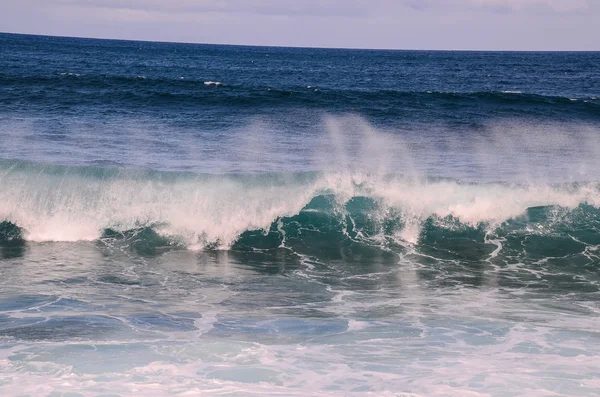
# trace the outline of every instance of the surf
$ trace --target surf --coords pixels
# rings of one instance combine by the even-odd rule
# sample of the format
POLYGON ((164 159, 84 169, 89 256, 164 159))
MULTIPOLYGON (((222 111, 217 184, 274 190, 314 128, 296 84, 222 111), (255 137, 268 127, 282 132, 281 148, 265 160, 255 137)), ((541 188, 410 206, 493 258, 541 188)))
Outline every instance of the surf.
POLYGON ((432 223, 451 232, 458 227, 484 230, 491 232, 523 219, 530 219, 536 208, 544 208, 545 218, 541 231, 557 222, 573 222, 572 216, 588 217, 600 208, 600 188, 597 182, 583 182, 564 184, 528 185, 504 183, 467 183, 451 179, 438 178, 414 179, 402 175, 347 172, 274 173, 250 175, 217 175, 71 166, 59 166, 17 162, 3 162, 0 169, 0 218, 3 222, 3 241, 26 240, 31 242, 64 241, 93 241, 112 235, 125 235, 133 230, 151 230, 176 245, 196 249, 214 248, 228 249, 235 245, 249 245, 249 233, 258 233, 256 240, 267 240, 270 232, 278 236, 270 243, 256 242, 276 249, 292 236, 316 230, 327 235, 339 235, 345 238, 375 241, 394 241, 400 244, 418 244, 427 225, 432 223), (587 208, 587 215, 575 215, 583 208, 587 208))

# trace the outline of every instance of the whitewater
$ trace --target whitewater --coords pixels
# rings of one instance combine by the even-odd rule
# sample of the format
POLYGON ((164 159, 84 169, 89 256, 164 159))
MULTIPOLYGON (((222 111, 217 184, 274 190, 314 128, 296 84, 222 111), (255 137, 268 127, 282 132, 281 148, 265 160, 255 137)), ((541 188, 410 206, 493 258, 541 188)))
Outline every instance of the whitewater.
MULTIPOLYGON (((92 241, 100 238, 107 229, 121 233, 147 227, 170 239, 173 244, 195 249, 207 247, 229 249, 243 233, 259 230, 266 232, 275 224, 289 219, 311 208, 311 204, 325 198, 331 208, 312 208, 330 212, 330 216, 355 222, 348 207, 361 200, 356 212, 379 225, 371 237, 388 237, 411 244, 417 243, 424 224, 428 219, 447 220, 451 218, 470 228, 484 227, 491 231, 509 221, 526 215, 528 208, 553 207, 571 211, 584 204, 598 208, 600 200, 597 179, 600 148, 594 140, 598 130, 589 126, 580 126, 565 137, 564 128, 549 130, 529 124, 496 126, 468 148, 457 136, 446 136, 443 142, 423 144, 423 135, 418 140, 403 138, 388 131, 380 131, 359 116, 325 117, 315 147, 304 156, 320 171, 287 171, 276 166, 285 163, 289 151, 277 152, 280 144, 264 125, 241 128, 245 135, 219 146, 220 153, 231 153, 241 144, 252 149, 246 160, 261 171, 249 173, 222 172, 209 174, 164 170, 154 171, 142 168, 143 162, 130 167, 49 164, 10 160, 0 161, 0 181, 3 187, 0 197, 0 218, 16 227, 21 238, 32 241, 92 241), (459 179, 441 176, 448 172, 447 163, 435 164, 442 156, 453 156, 452 167, 477 171, 475 179, 468 172, 459 179), (383 225, 395 217, 401 222, 387 236, 383 225), (525 131, 526 139, 517 135, 525 131)), ((185 139, 183 144, 190 164, 211 149, 185 139)), ((144 141, 127 142, 137 152, 125 158, 146 159, 153 157, 144 141)), ((238 162, 236 158, 222 161, 238 162)))
POLYGON ((597 396, 600 389, 600 101, 600 56, 596 53, 530 53, 332 50, 172 44, 0 34, 0 394, 4 396, 94 397, 147 396, 597 396))

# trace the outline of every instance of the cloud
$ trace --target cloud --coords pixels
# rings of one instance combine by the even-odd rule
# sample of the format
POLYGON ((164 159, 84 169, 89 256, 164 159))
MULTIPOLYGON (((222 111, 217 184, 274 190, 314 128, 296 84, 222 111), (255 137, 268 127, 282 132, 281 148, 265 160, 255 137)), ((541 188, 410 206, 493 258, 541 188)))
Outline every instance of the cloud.
POLYGON ((498 8, 501 8, 513 10, 519 10, 536 9, 542 7, 557 12, 569 12, 589 9, 589 5, 588 0, 469 0, 474 6, 498 8))
POLYGON ((573 50, 598 50, 600 0, 0 0, 0 31, 58 35, 166 41, 297 46, 423 49, 573 50))
POLYGON ((150 12, 183 13, 191 12, 198 13, 236 13, 271 15, 287 15, 291 16, 298 15, 327 16, 361 16, 368 15, 372 7, 370 0, 347 0, 342 3, 338 0, 209 0, 172 0, 168 1, 160 0, 54 0, 58 5, 91 8, 100 8, 137 10, 150 12))
POLYGON ((12 8, 21 8, 26 7, 52 9, 99 9, 127 13, 137 13, 187 14, 191 13, 198 14, 214 13, 225 14, 268 15, 286 16, 371 18, 380 16, 398 17, 411 11, 418 11, 434 13, 454 13, 466 11, 474 11, 488 12, 495 10, 535 13, 542 9, 556 13, 579 11, 588 9, 590 0, 422 0, 0 0, 12 8))
POLYGON ((542 10, 550 11, 557 13, 580 11, 589 9, 589 0, 456 0, 452 1, 444 0, 403 0, 402 4, 413 9, 426 10, 444 9, 448 12, 467 10, 476 10, 485 11, 494 10, 535 12, 542 10))

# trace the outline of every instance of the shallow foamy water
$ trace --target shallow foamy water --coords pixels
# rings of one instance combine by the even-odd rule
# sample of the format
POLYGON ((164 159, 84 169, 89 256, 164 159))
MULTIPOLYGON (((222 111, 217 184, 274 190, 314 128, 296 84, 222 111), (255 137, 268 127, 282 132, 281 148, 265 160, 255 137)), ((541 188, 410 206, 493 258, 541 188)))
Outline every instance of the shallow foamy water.
MULTIPOLYGON (((414 263, 414 253, 408 252, 394 260, 383 256, 364 262, 321 261, 296 255, 285 249, 269 252, 228 252, 196 253, 181 250, 156 257, 140 257, 96 243, 31 244, 20 257, 0 261, 3 291, 0 301, 0 388, 4 395, 98 396, 173 395, 411 395, 502 396, 593 395, 598 389, 600 338, 598 331, 598 301, 575 291, 566 294, 559 283, 542 288, 515 269, 497 268, 491 262, 483 268, 456 265, 453 276, 445 277, 446 269, 414 263)), ((580 279, 582 286, 595 287, 599 278, 580 279)), ((549 281, 558 274, 539 274, 549 281)))

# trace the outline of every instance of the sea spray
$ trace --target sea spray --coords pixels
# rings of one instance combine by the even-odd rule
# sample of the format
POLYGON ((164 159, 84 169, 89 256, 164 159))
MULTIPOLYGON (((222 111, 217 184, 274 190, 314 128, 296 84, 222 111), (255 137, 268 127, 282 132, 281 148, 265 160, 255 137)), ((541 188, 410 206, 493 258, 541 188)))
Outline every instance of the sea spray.
POLYGON ((174 44, 0 34, 0 395, 243 396, 593 396, 600 388, 600 338, 598 333, 600 277, 600 140, 600 55, 589 52, 567 53, 337 50, 174 44))
POLYGON ((423 221, 431 217, 443 219, 450 217, 472 227, 484 224, 493 229, 505 222, 524 215, 529 208, 555 206, 572 210, 584 204, 597 208, 600 204, 600 191, 595 183, 540 185, 525 185, 494 183, 485 184, 465 183, 447 179, 414 179, 401 176, 360 173, 351 171, 301 174, 260 174, 252 176, 182 174, 117 170, 79 167, 63 167, 34 164, 17 164, 4 162, 0 183, 4 186, 0 194, 0 217, 24 229, 24 236, 31 241, 73 241, 98 239, 104 229, 124 231, 142 227, 155 227, 157 232, 182 239, 188 245, 231 246, 242 233, 258 229, 267 230, 281 218, 289 218, 309 209, 312 201, 326 196, 333 206, 329 216, 343 219, 348 213, 347 207, 352 200, 364 198, 373 201, 367 218, 382 223, 393 213, 402 219, 402 227, 394 229, 394 236, 410 243, 417 243, 423 221))

